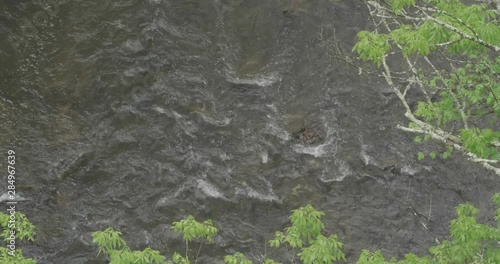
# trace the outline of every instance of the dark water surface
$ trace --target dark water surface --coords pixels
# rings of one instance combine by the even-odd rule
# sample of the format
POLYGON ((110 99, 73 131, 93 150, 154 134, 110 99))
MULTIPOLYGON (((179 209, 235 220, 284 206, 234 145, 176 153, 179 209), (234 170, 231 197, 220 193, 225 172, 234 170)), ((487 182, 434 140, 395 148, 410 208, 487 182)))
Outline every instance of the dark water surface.
MULTIPOLYGON (((3 151, 12 148, 17 152, 18 188, 27 200, 18 206, 37 227, 36 242, 20 244, 27 256, 34 257, 41 263, 106 263, 91 241, 91 232, 111 226, 121 231, 132 249, 149 246, 166 254, 165 240, 171 251, 184 251, 180 238, 169 230, 170 223, 191 214, 200 220, 213 219, 221 231, 214 245, 206 246, 200 263, 218 263, 227 252, 240 251, 257 256, 265 251, 265 244, 276 230, 286 227, 290 210, 309 203, 326 213, 324 218, 328 232, 339 234, 349 261, 356 260, 362 248, 380 249, 388 256, 399 256, 410 251, 421 255, 438 240, 445 239, 457 204, 470 200, 483 211, 481 221, 492 221, 489 197, 500 188, 496 178, 459 157, 443 160, 416 162, 416 152, 443 148, 434 144, 416 145, 411 136, 395 129, 396 124, 405 122, 397 98, 386 91, 382 81, 361 76, 330 56, 319 35, 331 40, 335 36, 343 48, 350 51, 357 32, 370 27, 367 13, 360 1, 258 0, 253 1, 231 0, 140 0, 100 1, 79 0, 23 1, 5 0, 0 3, 0 102, 2 122, 0 141, 3 151), (310 144, 295 136, 304 127, 318 132, 320 138, 310 144)), ((285 253, 268 251, 272 257, 286 263, 285 253)))

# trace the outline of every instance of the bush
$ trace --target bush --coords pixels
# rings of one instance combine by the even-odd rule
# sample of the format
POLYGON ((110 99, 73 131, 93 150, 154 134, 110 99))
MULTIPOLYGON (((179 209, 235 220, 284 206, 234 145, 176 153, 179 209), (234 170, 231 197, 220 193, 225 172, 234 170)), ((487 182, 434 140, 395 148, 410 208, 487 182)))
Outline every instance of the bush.
MULTIPOLYGON (((425 264, 484 263, 500 263, 500 228, 477 223, 476 217, 479 211, 470 202, 456 206, 457 218, 450 222, 450 240, 446 240, 435 247, 431 247, 427 256, 419 257, 411 253, 405 255, 404 259, 400 260, 393 258, 388 261, 380 251, 373 252, 363 249, 357 262, 357 264, 425 264)), ((275 233, 275 238, 269 241, 272 248, 290 247, 303 264, 327 264, 346 259, 342 250, 344 245, 338 239, 337 235, 325 236, 324 231, 324 225, 320 218, 325 214, 314 209, 311 204, 292 211, 291 226, 275 233)), ((183 256, 177 252, 173 254, 172 260, 168 261, 157 251, 148 248, 143 251, 131 251, 126 244, 120 237, 121 233, 110 228, 93 233, 93 239, 99 248, 99 253, 103 252, 109 256, 111 263, 127 264, 132 263, 163 263, 190 264, 189 256, 188 243, 195 239, 199 240, 200 246, 194 259, 196 264, 203 241, 212 242, 218 230, 209 219, 201 224, 190 215, 185 219, 173 223, 172 229, 181 235, 186 243, 186 254, 183 256)), ((228 264, 250 264, 254 262, 242 253, 238 252, 224 257, 224 262, 228 264)), ((495 204, 500 207, 500 193, 496 193, 492 199, 495 204)), ((500 208, 495 211, 495 219, 500 227, 500 208)), ((269 259, 259 261, 264 264, 276 264, 279 262, 269 259)), ((291 260, 295 263, 296 259, 291 260)))
POLYGON ((35 228, 33 224, 28 220, 24 214, 17 212, 14 213, 15 221, 10 221, 10 215, 0 213, 0 226, 2 230, 0 236, 3 240, 7 242, 6 247, 0 247, 0 263, 32 264, 37 264, 36 260, 29 258, 25 258, 21 249, 18 249, 14 247, 10 246, 11 236, 11 232, 14 232, 15 240, 23 240, 34 241, 35 232, 35 228))

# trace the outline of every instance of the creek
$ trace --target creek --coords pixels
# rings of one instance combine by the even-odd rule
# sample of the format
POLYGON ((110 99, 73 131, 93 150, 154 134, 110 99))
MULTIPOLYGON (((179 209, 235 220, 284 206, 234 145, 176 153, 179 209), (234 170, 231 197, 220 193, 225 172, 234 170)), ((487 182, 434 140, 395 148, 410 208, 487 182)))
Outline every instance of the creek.
MULTIPOLYGON (((17 154, 17 187, 24 199, 18 207, 37 227, 36 242, 19 244, 26 256, 34 257, 41 263, 106 263, 91 240, 92 232, 110 227, 119 230, 132 249, 150 247, 168 255, 165 241, 170 251, 185 252, 181 238, 170 230, 170 224, 190 214, 201 220, 212 219, 220 231, 214 245, 205 246, 199 263, 220 263, 225 254, 238 251, 257 256, 266 251, 277 260, 285 261, 286 253, 274 253, 265 246, 274 233, 288 226, 290 211, 309 203, 323 212, 327 232, 338 234, 349 262, 356 261, 361 249, 382 250, 385 255, 399 257, 409 252, 422 255, 439 240, 446 239, 455 206, 468 200, 481 210, 480 221, 492 221, 493 205, 488 201, 500 185, 495 177, 457 155, 447 159, 416 161, 417 152, 445 148, 434 143, 415 144, 412 135, 395 129, 397 124, 406 124, 402 107, 380 78, 363 76, 330 54, 326 42, 336 40, 339 47, 349 52, 356 41, 356 32, 372 28, 367 11, 361 1, 293 0, 182 0, 92 0, 13 1, 0 1, 0 103, 2 120, 0 143, 3 152, 13 148, 17 154), (298 134, 305 129, 315 137, 309 140, 298 134)), ((0 188, 5 189, 6 180, 1 180, 0 188)))

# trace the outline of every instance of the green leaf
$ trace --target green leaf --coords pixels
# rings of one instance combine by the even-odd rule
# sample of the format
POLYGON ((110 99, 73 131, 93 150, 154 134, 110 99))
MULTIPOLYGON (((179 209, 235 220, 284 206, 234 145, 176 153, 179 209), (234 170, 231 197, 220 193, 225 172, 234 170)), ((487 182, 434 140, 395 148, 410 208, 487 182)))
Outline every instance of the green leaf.
POLYGON ((353 48, 352 51, 356 51, 360 56, 360 58, 366 61, 372 61, 379 67, 382 61, 383 56, 389 51, 391 47, 388 42, 388 36, 383 34, 378 34, 366 31, 360 31, 357 35, 358 41, 353 48))
MULTIPOLYGON (((224 258, 224 262, 228 264, 252 264, 252 263, 248 258, 247 260, 246 256, 239 252, 233 255, 226 255, 224 258)), ((276 263, 274 262, 269 262, 272 263, 276 263)), ((268 263, 267 260, 266 263, 268 263)))
POLYGON ((204 221, 203 223, 198 222, 193 216, 189 215, 184 219, 177 222, 173 222, 172 227, 171 227, 174 231, 183 235, 183 239, 188 242, 194 239, 206 239, 208 243, 213 243, 213 235, 217 234, 218 230, 213 224, 211 220, 204 221))
POLYGON ((494 205, 500 206, 500 193, 495 193, 492 197, 492 199, 491 200, 496 204, 494 205))

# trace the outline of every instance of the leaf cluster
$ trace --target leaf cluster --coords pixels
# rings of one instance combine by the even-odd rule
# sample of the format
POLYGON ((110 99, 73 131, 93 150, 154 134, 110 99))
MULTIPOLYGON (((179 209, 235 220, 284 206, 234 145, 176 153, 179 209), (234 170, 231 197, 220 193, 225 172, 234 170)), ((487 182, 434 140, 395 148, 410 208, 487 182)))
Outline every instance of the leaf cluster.
MULTIPOLYGON (((425 100, 418 101, 416 108, 411 109, 407 106, 407 111, 412 112, 409 118, 411 122, 407 131, 423 133, 425 137, 415 137, 415 142, 421 142, 437 131, 432 137, 448 145, 445 151, 432 151, 427 155, 434 159, 442 152, 442 158, 448 158, 455 148, 463 154, 474 157, 475 162, 489 162, 493 165, 500 157, 500 87, 500 56, 498 56, 500 44, 500 13, 484 4, 466 3, 460 0, 390 0, 386 1, 366 1, 375 7, 374 14, 380 16, 380 24, 385 26, 380 30, 388 33, 379 33, 378 27, 375 32, 362 31, 358 33, 358 41, 353 48, 363 60, 372 62, 378 66, 389 56, 400 54, 403 60, 408 62, 408 69, 404 71, 392 71, 388 65, 384 65, 384 76, 388 78, 405 78, 410 84, 402 93, 392 79, 388 81, 404 104, 409 105, 405 97, 408 89, 415 83, 425 95, 425 100), (443 61, 431 62, 429 54, 440 55, 443 61), (416 119, 424 120, 425 126, 416 125, 416 119), (440 70, 435 65, 444 66, 440 70)), ((426 154, 419 152, 417 156, 418 160, 424 159, 426 154)), ((495 170, 495 166, 485 165, 485 167, 495 170)))
MULTIPOLYGON (((407 254, 403 260, 397 260, 393 258, 388 262, 380 251, 372 252, 368 250, 363 250, 357 263, 360 264, 439 264, 458 263, 500 263, 500 246, 497 241, 500 241, 500 209, 496 209, 495 218, 497 222, 497 227, 493 227, 483 224, 478 223, 476 219, 479 210, 469 203, 457 205, 456 210, 457 218, 451 221, 450 226, 450 231, 451 239, 443 241, 442 243, 429 249, 430 255, 422 257, 418 257, 413 254, 407 254)), ((500 207, 500 193, 496 193, 492 198, 493 202, 500 207)))
POLYGON ((93 241, 98 247, 98 254, 103 253, 108 256, 110 260, 110 264, 136 264, 167 263, 164 257, 159 252, 148 247, 142 251, 131 251, 124 240, 121 237, 122 233, 108 227, 105 231, 97 231, 92 234, 93 241))
POLYGON ((31 258, 25 258, 21 249, 16 249, 15 254, 14 256, 9 255, 8 252, 10 251, 9 249, 4 247, 0 247, 0 263, 6 263, 27 264, 35 264, 38 262, 37 261, 31 258))
MULTIPOLYGON (((0 213, 0 226, 2 230, 0 234, 4 241, 8 241, 10 234, 11 230, 14 230, 16 239, 34 241, 35 231, 35 226, 29 221, 25 215, 19 212, 15 212, 15 227, 11 229, 9 226, 10 215, 2 213, 0 213)), ((29 264, 33 264, 38 263, 33 259, 24 257, 21 249, 16 249, 14 256, 7 254, 11 250, 5 247, 0 247, 0 263, 10 263, 29 264)))
MULTIPOLYGON (((12 230, 16 231, 15 232, 16 239, 20 239, 25 240, 34 241, 35 231, 35 226, 29 221, 25 215, 19 212, 15 212, 15 226, 12 230)), ((0 226, 2 230, 0 234, 4 241, 7 241, 10 235, 11 229, 9 226, 10 215, 5 214, 0 212, 0 226)))
POLYGON ((174 222, 172 228, 174 231, 183 235, 183 239, 188 242, 195 238, 202 238, 206 239, 209 243, 213 243, 213 236, 217 234, 218 230, 213 224, 212 220, 207 220, 202 223, 198 222, 193 216, 189 215, 187 218, 177 222, 174 222))
POLYGON ((232 255, 226 255, 224 258, 224 262, 228 264, 252 264, 252 261, 247 258, 246 257, 244 254, 238 252, 232 255))
POLYGON ((324 229, 324 225, 321 220, 321 218, 324 214, 323 212, 317 211, 309 204, 305 207, 300 208, 292 211, 292 215, 290 218, 292 224, 293 225, 285 229, 285 233, 277 231, 275 235, 275 239, 270 241, 270 246, 277 247, 283 243, 287 243, 293 248, 302 248, 305 244, 305 240, 310 242, 319 235, 321 234, 321 230, 324 229))
MULTIPOLYGON (((480 211, 469 203, 456 206, 457 218, 450 222, 450 239, 444 241, 436 246, 429 249, 429 255, 419 257, 412 253, 406 254, 404 258, 400 260, 393 258, 387 261, 380 250, 373 252, 363 249, 357 263, 362 264, 438 264, 461 263, 500 263, 500 220, 500 208, 496 210, 494 215, 498 227, 493 227, 477 222, 476 217, 480 211)), ((284 243, 292 245, 285 238, 293 233, 304 240, 301 244, 301 250, 297 255, 304 264, 327 264, 346 259, 342 250, 343 244, 338 241, 337 235, 331 235, 327 237, 322 234, 324 226, 320 218, 325 214, 315 209, 310 205, 292 211, 291 221, 292 225, 270 242, 273 247, 277 247, 284 243)), ((163 263, 190 264, 189 260, 175 252, 171 261, 167 261, 156 251, 148 248, 143 251, 130 251, 125 242, 120 237, 121 233, 109 228, 103 231, 98 231, 93 234, 94 243, 98 245, 100 251, 110 256, 111 263, 163 263)), ((249 264, 253 262, 240 252, 223 257, 226 264, 249 264)), ((500 192, 492 196, 493 203, 500 207, 500 192)), ((267 258, 263 264, 278 264, 278 262, 267 258)), ((36 262, 18 262, 31 264, 36 262)), ((188 221, 195 221, 193 217, 188 221)), ((0 250, 0 257, 4 254, 0 250)))
POLYGON ((498 160, 500 157, 498 148, 492 145, 492 142, 500 140, 500 131, 494 131, 491 129, 483 129, 475 128, 473 129, 463 129, 461 133, 461 138, 466 149, 471 152, 482 158, 498 160))
POLYGON ((271 247, 278 247, 284 243, 288 244, 291 248, 299 248, 302 250, 297 254, 305 264, 331 263, 331 262, 343 259, 345 260, 345 256, 342 250, 343 246, 343 243, 339 242, 337 235, 332 235, 327 238, 320 233, 325 227, 321 220, 325 213, 315 210, 310 204, 306 206, 292 211, 292 215, 290 218, 292 225, 289 227, 285 228, 285 232, 275 232, 275 238, 269 241, 271 247))
POLYGON ((500 28, 496 12, 483 4, 477 4, 467 5, 458 0, 428 0, 422 1, 424 7, 430 7, 431 12, 428 16, 412 16, 411 7, 417 7, 416 0, 390 0, 389 3, 395 18, 423 21, 416 24, 409 23, 401 25, 387 34, 360 31, 357 36, 358 40, 352 50, 357 52, 362 60, 374 62, 379 67, 383 57, 397 45, 401 46, 403 56, 407 57, 416 53, 423 56, 427 55, 443 43, 448 43, 447 48, 450 53, 456 54, 475 55, 488 49, 478 41, 474 41, 466 38, 457 32, 436 22, 437 20, 450 26, 461 32, 490 43, 500 44, 500 28))
POLYGON ((333 263, 333 261, 341 260, 341 259, 345 260, 345 256, 342 250, 343 246, 343 243, 339 242, 337 235, 332 235, 328 237, 328 238, 322 235, 318 235, 309 247, 303 249, 298 255, 303 262, 307 264, 312 264, 333 263))
MULTIPOLYGON (((228 264, 250 264, 254 263, 243 254, 239 252, 235 252, 237 253, 230 255, 226 255, 224 258, 224 262, 228 264)), ((281 264, 271 259, 264 259, 266 260, 262 263, 265 264, 281 264)))
POLYGON ((190 261, 186 258, 179 254, 180 253, 175 252, 172 257, 173 263, 178 264, 190 264, 190 261))

